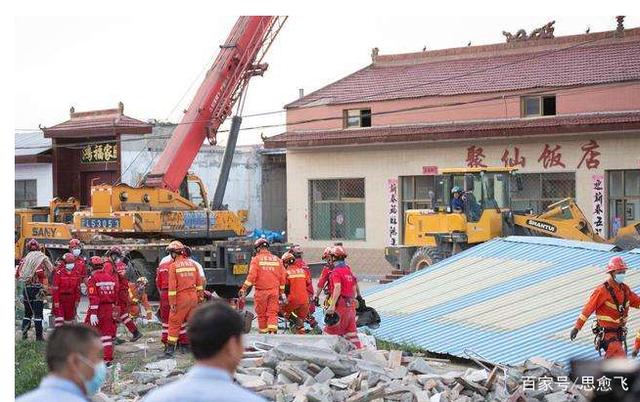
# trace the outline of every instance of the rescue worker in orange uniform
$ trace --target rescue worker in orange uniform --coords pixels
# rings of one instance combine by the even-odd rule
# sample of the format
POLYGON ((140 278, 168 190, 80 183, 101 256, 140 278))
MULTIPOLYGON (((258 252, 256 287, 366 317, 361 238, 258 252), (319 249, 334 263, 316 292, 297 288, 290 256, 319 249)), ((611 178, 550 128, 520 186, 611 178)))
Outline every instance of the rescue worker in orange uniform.
POLYGON ((361 297, 356 278, 345 261, 347 254, 342 246, 334 246, 331 251, 331 256, 334 263, 334 267, 330 274, 329 278, 333 290, 325 313, 330 316, 337 312, 338 316, 338 322, 332 325, 326 325, 325 330, 326 334, 338 335, 342 336, 352 343, 357 349, 363 348, 357 334, 356 317, 356 297, 361 297))
POLYGON ((117 325, 114 315, 114 311, 118 300, 118 294, 119 278, 116 272, 106 265, 101 257, 95 256, 90 258, 90 260, 93 270, 87 282, 89 301, 89 307, 87 312, 86 321, 91 325, 97 328, 100 333, 104 352, 104 359, 109 367, 113 359, 113 343, 116 335, 117 325))
POLYGON ((165 355, 172 357, 175 353, 181 330, 195 308, 199 302, 203 301, 203 286, 202 279, 197 267, 192 260, 185 256, 185 247, 180 241, 172 241, 167 247, 167 251, 171 254, 172 261, 168 268, 168 299, 170 309, 168 323, 168 334, 165 355))
POLYGON ((111 270, 118 275, 119 283, 117 291, 118 295, 117 307, 118 323, 123 323, 127 329, 132 335, 131 342, 135 342, 143 336, 132 319, 129 314, 130 305, 129 294, 129 284, 126 272, 127 266, 123 261, 123 252, 121 248, 117 246, 112 246, 106 253, 107 260, 104 263, 105 270, 111 270))
POLYGON ((42 322, 43 316, 44 300, 46 295, 49 291, 49 284, 48 277, 53 268, 50 259, 42 252, 40 244, 35 239, 31 239, 25 244, 28 251, 27 255, 22 259, 16 269, 15 278, 25 283, 22 293, 22 297, 24 309, 24 315, 21 328, 22 334, 22 339, 27 339, 32 320, 35 328, 36 338, 37 341, 44 341, 43 334, 43 326, 42 322))
POLYGON ((80 299, 80 287, 83 277, 76 273, 76 257, 70 253, 65 253, 62 259, 54 271, 53 276, 51 290, 53 304, 54 326, 59 327, 66 323, 67 324, 75 321, 77 306, 80 299))
POLYGON ((161 261, 156 271, 156 276, 155 281, 157 289, 159 293, 159 306, 158 315, 162 325, 161 336, 161 340, 163 344, 167 345, 169 311, 168 286, 169 286, 168 279, 168 272, 169 267, 173 261, 170 255, 166 255, 161 261))
POLYGON ((304 326, 304 322, 309 313, 309 297, 308 290, 311 279, 308 268, 307 270, 297 265, 295 256, 290 252, 286 252, 282 257, 282 262, 286 270, 285 293, 287 298, 287 302, 283 309, 286 318, 293 322, 295 326, 295 332, 299 334, 305 334, 304 326))
POLYGON ((631 290, 624 282, 624 278, 627 266, 621 257, 617 256, 611 258, 606 268, 609 277, 607 281, 600 285, 594 290, 577 320, 575 325, 570 334, 570 339, 574 340, 580 330, 591 314, 596 313, 597 325, 593 332, 602 339, 598 342, 598 353, 601 349, 605 349, 605 359, 620 357, 626 357, 626 339, 627 331, 626 324, 630 307, 640 308, 640 297, 631 290))
POLYGON ((303 258, 303 251, 301 246, 296 244, 291 247, 288 251, 295 257, 295 261, 294 265, 298 268, 303 269, 307 275, 310 279, 310 280, 307 284, 307 291, 308 297, 309 311, 306 317, 305 316, 305 321, 311 326, 314 332, 321 333, 321 330, 314 316, 315 310, 315 303, 313 303, 314 295, 314 290, 313 285, 311 279, 311 273, 310 269, 306 262, 303 258))
POLYGON ((129 297, 130 301, 129 316, 136 320, 141 314, 141 307, 144 307, 146 315, 146 320, 152 320, 152 312, 146 291, 146 287, 149 281, 144 277, 139 277, 135 283, 129 283, 129 297))
POLYGON ((260 238, 255 241, 254 246, 256 252, 255 256, 251 259, 249 271, 247 278, 238 293, 241 298, 245 297, 249 288, 255 286, 255 312, 258 318, 259 333, 277 333, 277 316, 279 309, 279 300, 286 304, 286 297, 284 293, 286 274, 285 270, 279 258, 272 254, 269 250, 269 242, 264 238, 260 238))
POLYGON ((319 296, 324 289, 325 295, 329 296, 333 290, 328 288, 329 280, 329 276, 333 268, 333 262, 331 258, 331 247, 326 247, 323 252, 322 256, 322 260, 325 261, 325 265, 324 265, 317 283, 316 289, 313 297, 313 301, 316 306, 319 306, 319 296))

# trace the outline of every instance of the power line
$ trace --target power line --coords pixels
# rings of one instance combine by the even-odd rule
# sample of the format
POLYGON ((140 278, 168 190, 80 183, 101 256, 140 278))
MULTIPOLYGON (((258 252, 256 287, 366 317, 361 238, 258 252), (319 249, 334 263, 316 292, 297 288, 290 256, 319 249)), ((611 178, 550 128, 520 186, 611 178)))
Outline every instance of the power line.
MULTIPOLYGON (((439 108, 456 107, 458 111, 474 107, 481 107, 478 104, 493 101, 501 101, 508 98, 518 98, 524 96, 545 94, 549 92, 550 88, 543 88, 511 95, 496 95, 469 101, 459 102, 450 102, 445 104, 418 106, 371 113, 372 116, 384 115, 417 111, 424 111, 428 112, 439 108)), ((343 120, 343 116, 333 116, 329 117, 303 120, 287 123, 283 123, 245 127, 240 129, 244 131, 282 127, 289 127, 316 122, 322 122, 336 120, 343 120)), ((580 85, 556 88, 565 91, 595 93, 609 91, 612 85, 607 84, 607 88, 597 89, 580 85)), ((148 134, 141 138, 129 138, 121 139, 120 142, 136 142, 157 139, 167 139, 172 136, 169 134, 158 135, 148 134)), ((57 144, 51 147, 70 149, 82 149, 84 146, 101 144, 104 141, 89 141, 81 143, 76 143, 72 145, 57 144)), ((44 146, 26 146, 24 147, 15 147, 15 149, 40 149, 44 146)), ((196 121, 177 123, 170 125, 176 127, 181 124, 189 124, 196 121)), ((225 133, 230 130, 219 130, 218 133, 225 133)), ((618 86, 626 85, 626 82, 619 82, 618 86)), ((415 122, 411 124, 422 124, 419 122, 415 122)), ((430 123, 425 121, 423 124, 430 123)))

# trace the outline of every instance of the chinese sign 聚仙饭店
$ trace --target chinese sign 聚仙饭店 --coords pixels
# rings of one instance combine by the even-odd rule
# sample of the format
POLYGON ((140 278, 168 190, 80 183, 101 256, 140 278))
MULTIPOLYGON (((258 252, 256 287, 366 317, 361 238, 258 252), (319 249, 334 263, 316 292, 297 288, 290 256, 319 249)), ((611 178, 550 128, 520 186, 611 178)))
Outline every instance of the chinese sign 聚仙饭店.
POLYGON ((111 162, 117 161, 118 155, 117 148, 117 144, 114 142, 108 143, 96 144, 88 145, 83 148, 81 152, 81 163, 111 162))

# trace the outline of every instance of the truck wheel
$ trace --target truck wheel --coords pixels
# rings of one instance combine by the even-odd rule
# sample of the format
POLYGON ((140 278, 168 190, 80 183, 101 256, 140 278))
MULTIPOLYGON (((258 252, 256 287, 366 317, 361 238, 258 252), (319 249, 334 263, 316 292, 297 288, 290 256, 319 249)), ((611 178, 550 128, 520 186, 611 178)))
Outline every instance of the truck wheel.
POLYGON ((213 285, 212 288, 219 297, 229 299, 238 297, 239 286, 225 285, 213 285))
POLYGON ((151 268, 151 264, 148 264, 144 258, 135 258, 130 261, 132 280, 135 281, 139 277, 143 276, 147 278, 148 282, 146 290, 148 296, 150 300, 159 300, 159 295, 155 283, 155 269, 151 268))
POLYGON ((410 262, 410 272, 414 272, 423 269, 436 263, 448 257, 445 252, 437 248, 431 247, 424 247, 418 249, 414 254, 410 262))

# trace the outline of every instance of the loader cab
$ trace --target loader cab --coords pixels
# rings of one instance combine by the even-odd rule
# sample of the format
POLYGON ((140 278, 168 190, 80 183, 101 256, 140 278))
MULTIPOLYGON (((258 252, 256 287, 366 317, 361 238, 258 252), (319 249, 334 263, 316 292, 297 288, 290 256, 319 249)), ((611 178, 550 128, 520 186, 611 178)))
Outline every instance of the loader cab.
POLYGON ((451 190, 456 186, 463 189, 464 211, 468 222, 478 222, 485 210, 497 210, 510 209, 510 179, 511 171, 508 169, 489 169, 483 170, 477 169, 444 171, 437 183, 437 192, 443 197, 437 197, 443 200, 443 206, 447 212, 452 212, 450 207, 452 195, 451 190))
POLYGON ((208 204, 208 197, 206 187, 202 181, 199 177, 193 174, 188 174, 183 181, 180 187, 179 191, 181 196, 189 200, 194 204, 202 208, 206 208, 208 204))

